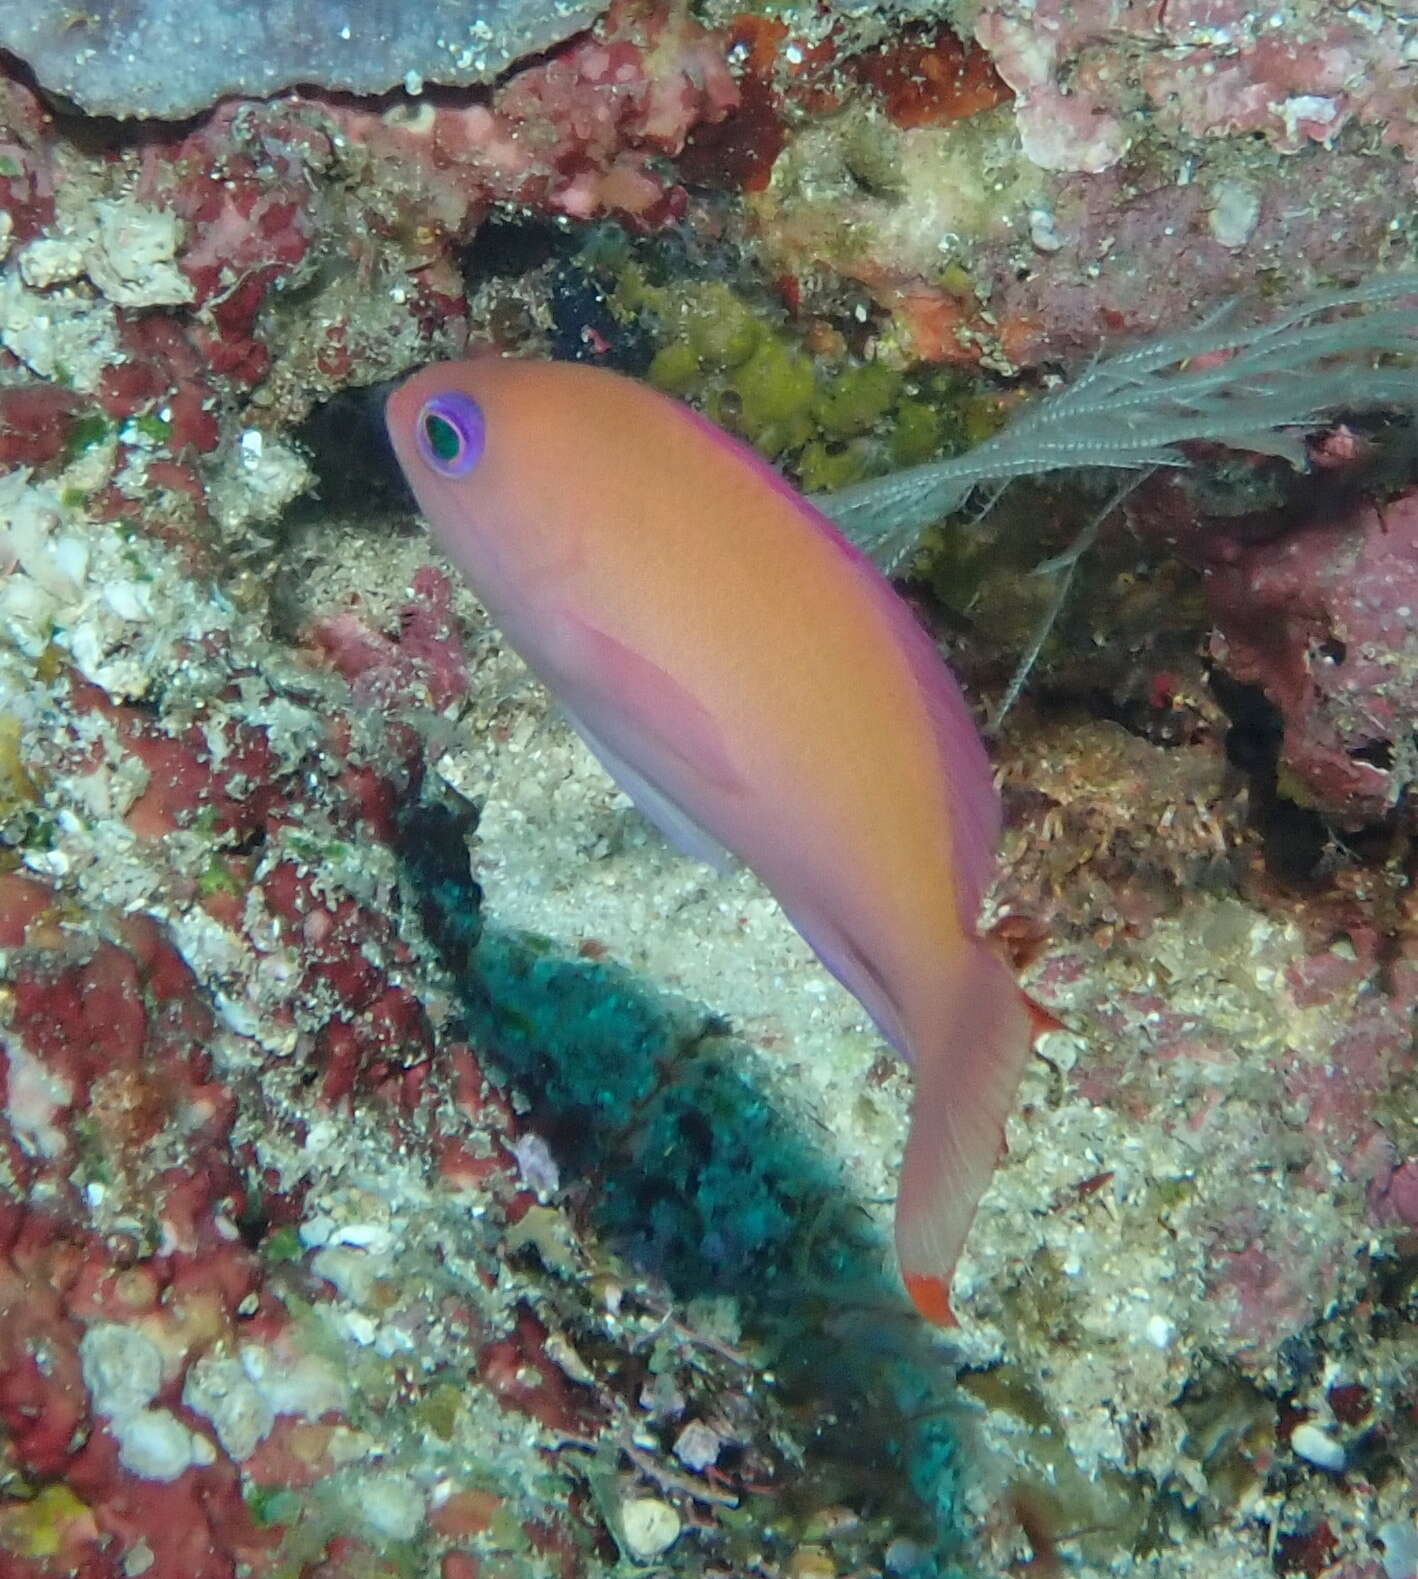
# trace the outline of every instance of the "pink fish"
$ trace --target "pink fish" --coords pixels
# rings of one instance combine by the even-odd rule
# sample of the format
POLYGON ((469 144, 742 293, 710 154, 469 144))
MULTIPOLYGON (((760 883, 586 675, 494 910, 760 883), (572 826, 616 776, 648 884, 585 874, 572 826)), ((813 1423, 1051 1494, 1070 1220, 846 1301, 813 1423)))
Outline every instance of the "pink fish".
POLYGON ((627 378, 585 366, 482 357, 416 372, 389 398, 386 415, 395 450, 428 521, 513 647, 554 694, 589 747, 645 814, 680 848, 716 863, 727 850, 757 873, 826 967, 853 993, 915 1073, 916 1093, 897 1206, 896 1239, 905 1287, 924 1316, 950 1323, 949 1278, 1002 1146, 1003 1125, 1036 1030, 1036 1013, 992 943, 976 935, 976 915, 990 879, 1001 814, 988 760, 953 676, 889 583, 832 525, 747 448, 686 407, 627 378))

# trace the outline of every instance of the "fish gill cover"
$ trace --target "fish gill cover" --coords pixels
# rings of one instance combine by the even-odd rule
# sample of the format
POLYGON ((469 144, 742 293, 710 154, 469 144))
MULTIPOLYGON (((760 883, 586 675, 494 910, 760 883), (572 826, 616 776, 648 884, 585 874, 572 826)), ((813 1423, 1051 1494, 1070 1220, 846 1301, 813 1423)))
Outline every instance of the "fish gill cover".
POLYGON ((592 0, 310 0, 254 0, 239 6, 193 3, 189 0, 95 0, 80 11, 58 0, 9 0, 0 11, 0 45, 28 63, 43 87, 72 99, 87 113, 123 117, 180 119, 204 110, 226 95, 261 97, 300 83, 356 93, 380 93, 405 82, 462 85, 488 81, 521 56, 545 49, 589 25, 603 8, 592 0))

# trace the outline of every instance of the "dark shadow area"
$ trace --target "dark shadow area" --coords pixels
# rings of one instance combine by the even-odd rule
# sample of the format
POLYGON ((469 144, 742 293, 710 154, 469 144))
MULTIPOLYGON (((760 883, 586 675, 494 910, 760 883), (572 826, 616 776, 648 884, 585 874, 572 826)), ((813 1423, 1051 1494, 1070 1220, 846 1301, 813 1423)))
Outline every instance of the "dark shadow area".
POLYGON ((293 503, 289 515, 295 521, 333 514, 362 518, 372 515, 414 516, 417 507, 392 447, 384 420, 384 401, 401 380, 394 379, 375 385, 345 389, 314 408, 293 434, 316 476, 316 488, 293 503))
POLYGON ((1278 768, 1284 733, 1280 711, 1257 685, 1239 683, 1217 667, 1208 674, 1213 693, 1231 721, 1225 740, 1227 760, 1250 780, 1251 820, 1261 835, 1267 872, 1286 885, 1305 885, 1316 878, 1331 837, 1323 815, 1288 798, 1281 791, 1278 768))
POLYGON ((579 245, 578 236, 566 222, 545 216, 505 212, 495 208, 480 225, 459 256, 464 282, 470 289, 487 278, 520 280, 553 260, 569 257, 579 245))
POLYGON ((944 1411, 953 1390, 953 1374, 884 1272, 891 1249, 856 1206, 848 1182, 797 1127, 785 1121, 754 1081, 748 1049, 720 1021, 662 997, 614 963, 566 958, 541 939, 492 927, 484 931, 477 954, 469 1029, 531 1104, 527 1122, 546 1139, 561 1168, 564 1190, 584 1228, 684 1302, 703 1295, 732 1295, 747 1331, 770 1344, 780 1394, 825 1425, 804 1475, 806 1496, 892 1515, 901 1529, 944 1552, 958 1546, 956 1434, 944 1411))
POLYGON ((602 1243, 681 1303, 705 1296, 730 1296, 783 1401, 804 1422, 812 1447, 794 1485, 774 1487, 773 1508, 781 1519, 785 1497, 811 1510, 842 1503, 919 1545, 924 1556, 906 1574, 942 1573, 945 1558, 961 1559, 959 1453, 953 1367, 887 1274, 891 1246, 856 1203, 851 1185, 799 1124, 779 1114, 754 1077, 752 1054, 715 1015, 659 992, 612 961, 568 957, 545 938, 467 921, 479 897, 473 880, 451 875, 465 856, 465 825, 452 815, 420 813, 406 826, 401 853, 429 933, 460 983, 468 1036, 512 1087, 529 1128, 545 1140, 559 1165, 562 1203, 589 1241, 602 1243))

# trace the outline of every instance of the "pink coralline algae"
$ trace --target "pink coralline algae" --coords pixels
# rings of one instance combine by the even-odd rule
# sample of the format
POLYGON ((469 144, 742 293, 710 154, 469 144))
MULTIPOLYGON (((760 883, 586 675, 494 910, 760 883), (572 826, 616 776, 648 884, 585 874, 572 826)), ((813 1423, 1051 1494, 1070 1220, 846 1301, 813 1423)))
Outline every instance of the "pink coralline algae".
POLYGON ((497 199, 581 220, 608 214, 647 224, 661 223, 683 212, 684 194, 655 169, 656 158, 678 153, 695 124, 720 119, 738 103, 738 91, 717 36, 682 15, 638 14, 633 5, 614 6, 598 36, 576 41, 541 64, 516 74, 485 103, 415 106, 407 115, 393 116, 372 109, 332 106, 330 112, 347 137, 367 147, 372 158, 395 164, 424 184, 436 211, 464 211, 497 199))
MULTIPOLYGON (((121 779, 142 768, 120 843, 136 838, 162 881, 188 952, 217 937, 224 998, 199 981, 170 929, 150 916, 111 914, 30 875, 0 874, 0 938, 7 978, 0 1072, 0 1153, 9 1183, 0 1210, 0 1422, 10 1475, 0 1506, 0 1569, 18 1579, 116 1579, 139 1568, 157 1579, 382 1572, 381 1546, 433 1536, 432 1560, 475 1561, 465 1546, 508 1496, 448 1481, 448 1500, 473 1498, 482 1517, 423 1522, 429 1494, 379 1467, 395 1451, 354 1430, 347 1413, 355 1386, 328 1358, 345 1322, 391 1321, 395 1398, 452 1426, 458 1391, 396 1358, 406 1346, 442 1345, 441 1374, 552 1430, 586 1436, 599 1429, 599 1404, 551 1359, 547 1326, 524 1305, 488 1308, 497 1274, 469 1244, 470 1284, 385 1285, 361 1263, 394 1234, 379 1224, 347 1228, 329 1215, 355 1187, 312 1175, 305 1148, 322 1117, 360 1110, 383 1134, 382 1158, 415 1148, 440 1190, 512 1225, 534 1204, 513 1157, 518 1124, 465 1042, 452 1041, 429 1013, 428 959, 378 903, 337 890, 321 851, 386 850, 422 776, 416 737, 395 718, 357 749, 350 719, 334 712, 322 748, 293 756, 261 727, 207 706, 176 720, 116 703, 95 685, 60 675, 45 760, 70 783, 121 779), (353 1510, 369 1475, 386 1475, 368 1519, 353 1510), (207 845, 195 881, 178 854, 207 845), (284 843, 285 858, 248 853, 284 843)), ((533 1548, 574 1550, 556 1512, 518 1536, 533 1548)), ((215 644, 203 660, 251 689, 255 678, 215 644)), ((427 639, 449 686, 454 664, 436 613, 427 639)))
POLYGON ((330 1004, 330 1013, 316 1032, 312 1052, 313 1066, 322 1070, 322 1093, 326 1101, 348 1101, 358 1082, 367 1089, 389 1088, 397 1099, 417 1096, 426 1077, 433 1039, 422 1007, 406 989, 388 982, 387 969, 375 962, 382 957, 397 963, 399 951, 385 922, 348 898, 332 904, 315 893, 311 878, 285 862, 271 870, 263 886, 266 904, 277 925, 277 935, 288 941, 304 960, 299 992, 303 1001, 330 1004))
POLYGON ((1176 326, 1225 296, 1252 292, 1260 279, 1278 299, 1370 272, 1389 258, 1400 266, 1411 196, 1418 72, 1404 25, 1304 0, 1260 13, 1222 1, 1180 9, 1154 0, 991 0, 977 12, 966 72, 1003 87, 961 97, 961 118, 916 119, 914 98, 930 99, 932 54, 907 62, 909 33, 887 39, 878 58, 851 54, 846 24, 818 30, 810 46, 792 43, 808 92, 761 66, 762 35, 743 29, 743 110, 691 141, 689 168, 710 184, 737 170, 769 269, 812 300, 832 273, 863 286, 907 353, 922 360, 1018 366, 1095 353, 1101 344, 1176 326), (857 119, 876 100, 887 111, 868 138, 857 119), (753 132, 746 145, 766 152, 758 165, 743 159, 733 134, 753 132), (902 63, 906 105, 892 89, 902 63), (833 143, 831 110, 845 129, 833 143), (872 192, 883 171, 891 190, 872 192))
POLYGON ((264 1294, 261 1264, 241 1242, 234 1224, 245 1204, 231 1149, 234 1095, 215 1075, 204 1047, 213 1033, 211 1014, 187 967, 151 921, 118 922, 115 938, 80 946, 51 928, 11 971, 13 1007, 0 1074, 0 1134, 17 1191, 0 1209, 0 1408, 12 1471, 27 1480, 50 1483, 49 1502, 0 1500, 0 1548, 16 1577, 72 1572, 105 1579, 146 1551, 153 1574, 215 1579, 272 1546, 272 1534, 252 1524, 233 1462, 210 1441, 211 1422, 184 1401, 183 1382, 203 1356, 216 1357, 235 1342, 269 1342, 288 1324, 283 1311, 264 1294), (123 1356, 148 1372, 120 1399, 120 1379, 102 1357, 104 1349, 121 1368, 123 1356))
MULTIPOLYGON (((1401 1221, 1408 1194, 1406 1175, 1394 1168, 1396 1127, 1382 1115, 1413 1072, 1413 1059, 1405 1044, 1418 975, 1406 971, 1403 995, 1396 998, 1377 986, 1375 962, 1369 960, 1362 989, 1333 998, 1329 1006, 1350 1021, 1346 1029, 1318 1051, 1285 1046, 1271 1056, 1277 1109, 1257 1127, 1279 1140, 1288 1165, 1287 1194, 1293 1210, 1282 1214, 1242 1201, 1212 1225, 1209 1282, 1218 1307, 1227 1313, 1239 1357, 1264 1356, 1291 1334, 1314 1324, 1350 1292, 1355 1272, 1362 1264, 1369 1226, 1359 1220, 1349 1229, 1320 1229, 1302 1203, 1327 1201, 1337 1187, 1366 1203, 1369 1223, 1384 1228, 1401 1221)), ((1241 1066, 1224 1081, 1233 1084, 1241 1066)))
POLYGON ((113 436, 110 481, 92 491, 91 510, 104 519, 136 519, 155 493, 170 496, 169 534, 200 541, 208 531, 213 481, 242 431, 263 435, 299 419, 322 396, 461 349, 467 336, 460 252, 495 202, 580 220, 611 216, 646 229, 682 215, 687 199, 669 163, 695 125, 724 116, 739 99, 721 38, 680 13, 621 6, 592 35, 575 39, 484 93, 472 91, 374 104, 307 91, 271 101, 228 101, 194 124, 156 129, 116 154, 129 180, 121 203, 100 202, 79 224, 106 214, 108 252, 96 255, 92 238, 55 233, 54 189, 79 158, 61 125, 24 83, 0 64, 0 258, 36 289, 99 283, 100 295, 82 297, 92 327, 82 357, 64 369, 66 389, 36 391, 28 380, 51 375, 43 356, 25 368, 30 342, 0 353, 8 384, 0 414, 0 458, 10 465, 46 466, 113 436))
POLYGON ((1403 25, 1396 20, 1338 12, 1319 0, 1300 0, 1275 12, 1221 0, 1160 4, 1155 0, 1097 0, 1094 4, 1024 6, 999 0, 983 9, 975 33, 1017 96, 1016 110, 1027 154, 1044 168, 1098 173, 1119 162, 1150 116, 1166 131, 1201 138, 1244 132, 1261 134, 1280 151, 1293 153, 1310 142, 1331 144, 1349 121, 1378 128, 1382 142, 1418 157, 1418 122, 1412 113, 1418 78, 1403 25))
POLYGON ((257 383, 267 369, 267 352, 251 333, 269 289, 291 283, 318 233, 307 176, 329 162, 328 140, 295 118, 272 115, 241 123, 241 109, 224 111, 154 163, 142 195, 169 207, 185 221, 186 239, 178 265, 189 283, 198 324, 192 339, 213 370, 243 384, 257 383))
POLYGON ((1395 1168, 1386 1183, 1381 1195, 1381 1199, 1389 1214, 1410 1229, 1418 1230, 1418 1158, 1410 1158, 1395 1168))
POLYGON ((1399 148, 1408 159, 1418 158, 1418 120, 1413 113, 1418 77, 1406 28, 1397 19, 1371 20, 1356 12, 1338 14, 1329 6, 1311 5, 1276 14, 1233 3, 1198 2, 1164 7, 1166 35, 1171 47, 1148 62, 1142 76, 1150 100, 1162 117, 1197 137, 1236 132, 1259 132, 1282 152, 1295 152, 1307 142, 1330 144, 1350 121, 1378 129, 1382 143, 1399 148))
MULTIPOLYGON (((1147 1129, 1175 1138, 1184 1154, 1232 1152, 1236 1176, 1198 1179, 1199 1196, 1168 1214, 1174 1230, 1198 1238, 1196 1272, 1205 1287, 1205 1317, 1196 1317, 1233 1364, 1260 1375, 1273 1366, 1286 1338, 1314 1328, 1353 1300, 1364 1278, 1373 1233, 1404 1226, 1418 1204, 1414 1163, 1394 1164, 1398 1127, 1383 1117, 1414 1072, 1405 1029, 1417 995, 1418 975, 1405 973, 1402 996, 1392 997, 1378 984, 1379 963, 1371 957, 1360 965, 1362 984, 1334 997, 1326 1008, 1352 1025, 1342 1036, 1288 1042, 1278 1025, 1267 1031, 1265 1045, 1239 1046, 1220 1020, 1176 1012, 1151 993, 1120 993, 1094 1025, 1098 1048, 1075 1075, 1079 1097, 1118 1116, 1133 1133, 1147 1129), (1148 1057, 1129 1066, 1107 1055, 1106 1046, 1132 1043, 1140 1025, 1147 1029, 1148 1057), (1256 1188, 1252 1171, 1276 1178, 1273 1187, 1256 1188), (1337 1193, 1348 1203, 1342 1212, 1332 1207, 1337 1193)), ((1075 1195, 1092 1181, 1073 1181, 1074 1189, 1054 1209, 1077 1210, 1075 1195)), ((1294 1011, 1284 997, 1277 999, 1281 1021, 1294 1011)))
POLYGON ((1418 729, 1418 492, 1382 505, 1357 504, 1256 545, 1243 545, 1219 532, 1211 538, 1206 582, 1219 627, 1215 655, 1234 678, 1259 685, 1283 717, 1280 766, 1287 791, 1353 824, 1383 818, 1401 804, 1418 774, 1413 745, 1418 729))
POLYGON ((1104 0, 1100 5, 1079 7, 1054 3, 1038 6, 988 5, 976 23, 975 38, 992 56, 997 70, 1015 94, 1015 111, 1026 154, 1044 168, 1098 173, 1119 161, 1128 144, 1127 130, 1116 105, 1121 84, 1117 80, 1125 55, 1103 45, 1105 40, 1144 38, 1154 33, 1159 6, 1144 0, 1104 0), (1071 82, 1066 93, 1059 83, 1066 65, 1071 82))
POLYGON ((311 630, 313 641, 326 652, 341 675, 350 681, 360 702, 375 705, 425 696, 431 706, 441 710, 468 693, 467 664, 457 637, 449 577, 430 566, 416 572, 411 582, 412 599, 400 610, 397 638, 369 628, 354 610, 319 618, 311 630))
POLYGON ((52 385, 29 385, 0 389, 0 465, 7 468, 24 464, 44 469, 63 454, 66 435, 82 405, 70 392, 52 385))
POLYGON ((332 165, 368 161, 369 201, 358 216, 361 227, 427 250, 426 267, 440 238, 466 239, 491 202, 508 202, 582 220, 608 214, 656 224, 682 212, 683 196, 656 167, 657 159, 677 153, 695 124, 723 116, 737 103, 737 90, 717 36, 685 17, 615 6, 596 36, 579 39, 510 77, 492 94, 409 101, 394 107, 294 94, 269 103, 226 106, 178 143, 150 153, 144 176, 152 195, 175 206, 190 228, 180 262, 201 306, 210 301, 223 338, 247 329, 268 288, 289 278, 318 238, 325 242, 337 217, 311 191, 332 165), (391 212, 379 194, 398 195, 391 212))

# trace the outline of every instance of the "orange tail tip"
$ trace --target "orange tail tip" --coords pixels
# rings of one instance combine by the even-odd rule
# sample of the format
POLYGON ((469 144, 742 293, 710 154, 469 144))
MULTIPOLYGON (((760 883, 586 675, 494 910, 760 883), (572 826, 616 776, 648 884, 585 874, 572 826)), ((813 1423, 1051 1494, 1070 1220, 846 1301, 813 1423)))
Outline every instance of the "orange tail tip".
POLYGON ((1033 1040, 1047 1033, 1069 1029, 1057 1016, 1026 993, 1020 992, 1033 1027, 1033 1040))
POLYGON ((930 1044, 912 1047, 916 1088, 897 1205, 896 1242, 903 1278, 913 1303, 924 1317, 943 1326, 955 1323, 950 1301, 952 1277, 978 1203, 989 1182, 1001 1151, 1005 1124, 1042 1018, 1053 1020, 1021 992, 1010 970, 992 947, 982 941, 959 965, 961 975, 953 984, 947 1022, 930 1027, 930 1044))
POLYGON ((928 1321, 940 1327, 949 1328, 959 1324, 950 1305, 948 1280, 925 1274, 902 1273, 908 1295, 919 1314, 928 1321))

